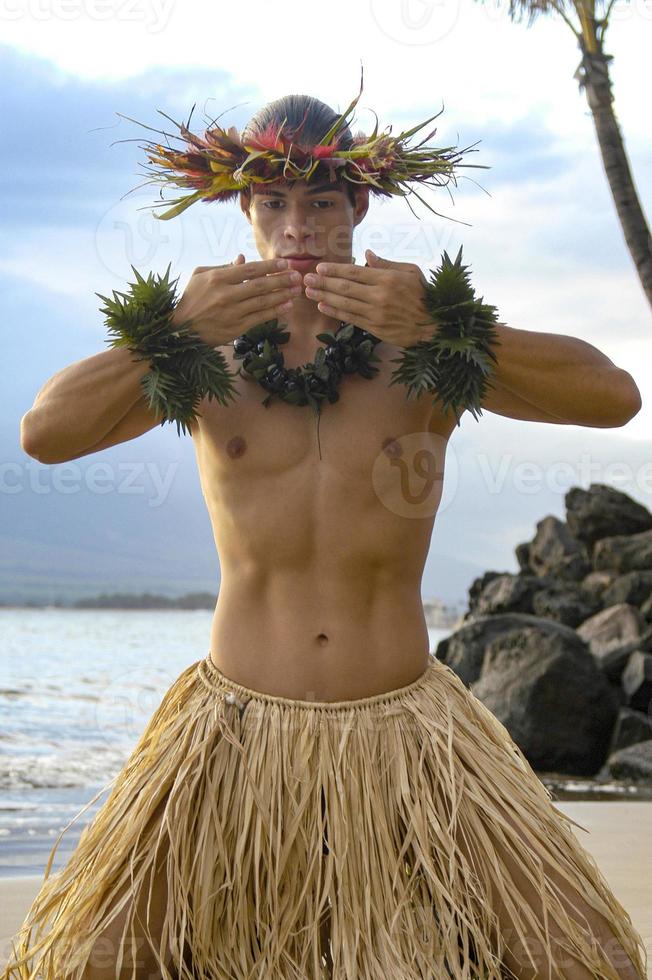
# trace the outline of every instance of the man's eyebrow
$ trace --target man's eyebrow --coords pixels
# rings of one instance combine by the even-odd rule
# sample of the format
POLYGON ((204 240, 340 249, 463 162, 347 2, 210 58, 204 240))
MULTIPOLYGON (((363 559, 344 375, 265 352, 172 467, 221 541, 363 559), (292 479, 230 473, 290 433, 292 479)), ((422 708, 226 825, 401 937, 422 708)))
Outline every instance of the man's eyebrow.
MULTIPOLYGON (((306 195, 310 195, 330 191, 335 191, 342 194, 344 190, 340 183, 323 183, 314 187, 310 188, 306 191, 306 195)), ((265 188, 264 185, 261 187, 256 187, 255 192, 256 195, 266 195, 278 197, 282 197, 286 196, 285 193, 265 188)))

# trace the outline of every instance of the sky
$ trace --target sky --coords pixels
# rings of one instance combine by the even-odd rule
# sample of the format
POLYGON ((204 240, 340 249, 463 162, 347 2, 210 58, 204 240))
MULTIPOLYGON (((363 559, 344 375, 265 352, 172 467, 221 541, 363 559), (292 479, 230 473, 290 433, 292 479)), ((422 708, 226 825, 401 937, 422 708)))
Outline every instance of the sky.
MULTIPOLYGON (((175 426, 158 427, 140 438, 67 464, 45 467, 20 449, 19 424, 42 384, 59 369, 105 349, 107 336, 97 294, 124 287, 132 266, 162 273, 170 262, 181 291, 197 265, 231 262, 239 251, 258 259, 248 224, 236 204, 195 205, 172 222, 156 222, 149 210, 158 189, 144 186, 140 142, 151 134, 125 116, 158 129, 171 127, 160 111, 185 122, 194 104, 192 129, 199 132, 213 117, 240 129, 263 103, 294 91, 314 95, 341 113, 358 92, 362 62, 365 86, 351 128, 371 131, 376 121, 396 134, 437 113, 435 145, 475 147, 465 161, 488 169, 464 169, 455 185, 424 193, 441 218, 413 200, 416 217, 402 199, 371 199, 370 212, 354 234, 354 254, 362 265, 367 246, 388 259, 417 263, 426 274, 461 246, 476 289, 510 327, 581 337, 632 374, 642 394, 643 408, 627 426, 609 429, 518 421, 485 412, 478 422, 467 413, 448 444, 444 489, 422 582, 422 596, 463 602, 472 579, 489 569, 515 572, 515 546, 535 536, 537 522, 549 514, 565 518, 564 495, 568 488, 606 482, 648 506, 652 505, 650 312, 625 243, 606 179, 586 98, 573 76, 581 58, 574 35, 559 17, 539 18, 531 27, 509 20, 507 6, 463 0, 390 0, 277 7, 251 0, 245 8, 168 0, 0 0, 0 77, 4 99, 0 194, 0 275, 3 347, 0 372, 4 396, 0 427, 0 599, 22 595, 65 598, 100 591, 218 591, 219 569, 189 436, 179 438, 175 426)), ((651 3, 616 0, 606 38, 616 110, 643 210, 652 215, 652 150, 648 98, 651 3)))

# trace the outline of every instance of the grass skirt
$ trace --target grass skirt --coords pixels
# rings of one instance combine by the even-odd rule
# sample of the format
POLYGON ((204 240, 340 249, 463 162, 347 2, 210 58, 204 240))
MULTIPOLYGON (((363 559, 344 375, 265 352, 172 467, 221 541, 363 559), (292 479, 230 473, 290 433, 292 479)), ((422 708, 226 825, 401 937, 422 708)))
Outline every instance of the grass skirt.
POLYGON ((255 691, 229 680, 207 657, 186 668, 168 689, 97 814, 85 828, 65 868, 48 873, 65 828, 52 849, 41 887, 12 946, 13 952, 0 980, 85 980, 84 969, 125 894, 123 936, 110 961, 117 977, 160 977, 169 980, 313 980, 331 975, 339 980, 473 980, 499 980, 512 975, 502 962, 505 948, 519 949, 521 962, 538 964, 536 977, 567 976, 552 956, 550 927, 560 938, 555 948, 579 958, 597 980, 617 980, 620 976, 580 914, 571 915, 547 869, 552 865, 608 923, 644 980, 645 945, 590 855, 580 846, 569 824, 584 829, 554 807, 550 795, 504 727, 448 667, 431 655, 426 672, 405 687, 357 700, 334 702, 299 701, 255 691), (158 927, 151 931, 146 914, 135 914, 138 896, 148 896, 155 866, 165 874, 168 890, 158 927), (155 973, 126 970, 123 949, 139 935, 157 964, 155 973), (330 912, 330 974, 319 931, 325 912, 330 912), (542 902, 538 915, 522 890, 526 877, 542 902), (509 916, 510 929, 496 916, 497 900, 509 916))

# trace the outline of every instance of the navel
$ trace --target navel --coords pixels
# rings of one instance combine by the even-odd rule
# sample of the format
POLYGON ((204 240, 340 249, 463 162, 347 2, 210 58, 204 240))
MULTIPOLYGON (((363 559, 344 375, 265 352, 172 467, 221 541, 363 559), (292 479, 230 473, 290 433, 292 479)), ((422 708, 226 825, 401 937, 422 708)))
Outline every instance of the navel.
POLYGON ((237 458, 242 456, 246 452, 247 446, 246 440, 241 435, 236 435, 229 440, 226 447, 228 455, 232 458, 237 458))
POLYGON ((323 646, 328 643, 328 637, 325 633, 321 633, 317 635, 317 640, 320 645, 323 646))

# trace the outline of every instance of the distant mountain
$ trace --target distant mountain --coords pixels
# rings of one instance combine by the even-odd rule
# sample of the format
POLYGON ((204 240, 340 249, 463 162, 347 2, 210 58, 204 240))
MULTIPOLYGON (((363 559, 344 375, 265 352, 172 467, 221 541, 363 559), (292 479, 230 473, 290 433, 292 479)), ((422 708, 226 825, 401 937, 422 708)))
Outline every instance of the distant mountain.
POLYGON ((20 603, 12 603, 0 601, 0 607, 21 607, 40 608, 49 607, 91 609, 179 609, 196 610, 201 609, 210 610, 214 609, 217 599, 217 595, 206 592, 200 592, 190 593, 172 598, 147 592, 137 593, 115 593, 109 594, 103 593, 99 595, 66 603, 60 600, 52 602, 32 601, 20 603))
MULTIPOLYGON (((177 599, 181 594, 203 592, 217 596, 220 580, 220 566, 190 438, 179 439, 171 428, 154 430, 123 445, 58 466, 42 465, 5 440, 5 458, 13 461, 14 471, 4 478, 9 489, 0 499, 0 604, 68 604, 104 593, 141 594, 145 592, 177 599)), ((455 526, 445 526, 428 558, 422 582, 422 594, 450 605, 465 600, 470 583, 485 570, 481 564, 454 557, 455 526)))

